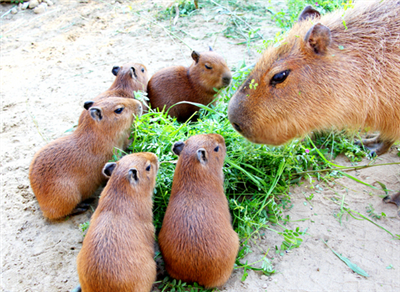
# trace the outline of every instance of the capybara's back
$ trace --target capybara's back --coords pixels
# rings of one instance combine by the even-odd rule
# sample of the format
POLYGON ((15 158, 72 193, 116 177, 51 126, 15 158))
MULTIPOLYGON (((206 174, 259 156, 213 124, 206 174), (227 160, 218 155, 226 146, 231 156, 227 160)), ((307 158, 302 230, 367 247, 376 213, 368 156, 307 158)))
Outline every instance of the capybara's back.
POLYGON ((77 268, 80 282, 83 292, 146 292, 150 291, 156 276, 156 264, 154 260, 154 231, 152 209, 152 197, 158 166, 157 157, 151 153, 135 153, 124 157, 118 162, 107 163, 102 172, 110 178, 101 195, 98 207, 92 217, 88 231, 84 239, 82 247, 77 259, 77 268))
POLYGON ((114 147, 124 148, 130 135, 130 130, 133 120, 133 115, 140 115, 142 110, 141 102, 131 99, 112 97, 95 102, 90 101, 85 103, 85 109, 81 115, 82 120, 75 131, 69 135, 58 139, 46 145, 36 153, 30 165, 29 176, 32 189, 38 201, 44 216, 50 219, 57 219, 70 214, 79 203, 92 195, 105 179, 101 172, 102 166, 112 158, 114 147))
POLYGON ((332 127, 357 129, 361 127, 367 127, 381 132, 381 139, 389 145, 400 138, 400 0, 376 0, 374 1, 357 1, 355 8, 326 15, 320 18, 312 14, 303 13, 299 20, 278 47, 268 48, 247 79, 231 100, 229 106, 229 118, 236 130, 253 142, 274 145, 278 145, 314 130, 319 130, 332 127), (258 86, 248 86, 252 82, 258 86))
POLYGON ((179 157, 174 176, 170 199, 158 239, 167 272, 174 278, 189 282, 196 282, 208 288, 222 285, 227 281, 231 274, 238 250, 239 244, 238 236, 232 227, 228 204, 223 187, 223 174, 222 169, 226 152, 225 142, 222 136, 214 134, 192 136, 185 143, 181 142, 175 143, 173 150, 179 157))
POLYGON ((174 105, 180 102, 186 101, 206 105, 210 104, 215 98, 216 93, 214 89, 219 89, 228 86, 231 80, 231 73, 224 59, 210 48, 210 51, 199 53, 195 51, 192 52, 193 64, 188 68, 181 66, 176 66, 165 68, 155 73, 151 78, 148 84, 148 96, 152 108, 161 110, 165 108, 168 112, 170 116, 175 117, 180 121, 185 121, 191 117, 195 112, 199 110, 199 107, 188 104, 184 104, 174 105))

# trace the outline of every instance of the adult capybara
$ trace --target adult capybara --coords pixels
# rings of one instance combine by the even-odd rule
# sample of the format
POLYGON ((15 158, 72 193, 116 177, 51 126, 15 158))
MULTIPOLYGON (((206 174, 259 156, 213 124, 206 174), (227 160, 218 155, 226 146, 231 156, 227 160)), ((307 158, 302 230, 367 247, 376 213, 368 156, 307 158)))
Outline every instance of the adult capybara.
POLYGON ((232 77, 231 73, 224 59, 220 55, 212 51, 211 46, 209 51, 200 53, 193 51, 191 55, 194 61, 190 67, 178 66, 169 67, 156 72, 151 78, 148 84, 148 97, 152 108, 161 110, 165 107, 171 117, 175 117, 182 122, 188 120, 195 112, 199 110, 199 107, 188 104, 183 104, 177 105, 171 108, 170 107, 179 102, 186 101, 207 105, 213 101, 216 93, 214 88, 219 89, 228 86, 232 77))
POLYGON ((92 195, 95 191, 105 180, 101 172, 102 168, 112 157, 114 147, 125 148, 131 133, 130 129, 135 115, 140 115, 142 111, 142 105, 138 100, 115 97, 111 97, 97 102, 89 101, 84 103, 85 111, 81 114, 82 120, 74 132, 68 136, 60 138, 48 144, 36 153, 30 166, 29 175, 30 183, 44 216, 50 219, 55 219, 63 217, 71 213, 78 204, 92 195))
POLYGON ((102 172, 110 178, 102 193, 98 206, 91 219, 90 226, 83 242, 82 248, 77 257, 77 268, 81 287, 83 292, 128 292, 151 291, 152 284, 156 279, 156 264, 154 260, 154 242, 155 232, 153 224, 152 201, 152 196, 158 169, 158 163, 156 155, 149 153, 136 153, 122 157, 121 161, 107 163, 102 172))
POLYGON ((176 168, 169 202, 158 239, 160 248, 165 264, 166 269, 170 276, 188 282, 196 282, 208 288, 222 285, 227 281, 231 274, 238 250, 239 244, 238 236, 232 228, 228 202, 224 193, 223 183, 224 179, 222 169, 226 152, 225 143, 223 137, 217 134, 191 136, 186 142, 176 142, 173 147, 173 152, 179 156, 176 168))
MULTIPOLYGON (((359 1, 355 8, 326 15, 320 18, 320 14, 310 7, 306 7, 298 21, 279 46, 268 48, 256 65, 248 78, 230 101, 228 112, 229 118, 235 129, 252 142, 265 144, 278 145, 309 132, 334 126, 338 128, 350 127, 354 129, 363 128, 380 131, 375 150, 378 155, 384 153, 400 136, 400 1, 377 1, 359 1)), ((395 202, 399 207, 400 201, 400 192, 385 200, 395 202)))

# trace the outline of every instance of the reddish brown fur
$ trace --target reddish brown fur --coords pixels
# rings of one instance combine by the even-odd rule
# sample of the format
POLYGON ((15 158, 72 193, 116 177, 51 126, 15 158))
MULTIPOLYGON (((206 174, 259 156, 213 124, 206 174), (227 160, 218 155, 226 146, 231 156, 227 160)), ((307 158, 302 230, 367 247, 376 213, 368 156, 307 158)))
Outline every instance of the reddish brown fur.
MULTIPOLYGON (((113 96, 114 97, 134 98, 133 91, 147 91, 148 77, 148 73, 147 68, 143 65, 139 63, 133 63, 131 62, 118 67, 119 69, 115 79, 109 89, 95 97, 93 100, 96 101, 113 96), (136 76, 131 76, 131 67, 135 68, 135 72, 136 76)), ((147 108, 147 104, 143 105, 144 112, 147 108)), ((82 115, 79 119, 80 123, 82 119, 82 115)))
MULTIPOLYGON (((376 153, 381 154, 388 150, 395 141, 400 140, 400 0, 377 0, 366 4, 362 1, 353 9, 346 11, 342 20, 343 11, 323 16, 321 19, 305 20, 295 24, 286 38, 278 48, 270 47, 264 54, 247 80, 231 100, 228 112, 230 121, 240 133, 253 142, 266 144, 279 145, 311 131, 332 127, 342 128, 349 127, 355 129, 368 127, 372 130, 380 131, 380 136, 373 141, 365 140, 366 143, 379 143, 376 153), (270 82, 274 75, 287 70, 292 70, 287 78, 281 83, 272 86, 270 82), (249 85, 252 79, 258 85, 256 89, 251 89, 249 85), (343 20, 348 29, 343 26, 343 20)), ((391 202, 397 204, 400 217, 400 192, 385 198, 385 202, 391 202)))
POLYGON ((128 292, 151 291, 152 284, 156 279, 156 264, 154 260, 154 232, 152 208, 152 197, 158 167, 156 154, 148 153, 135 153, 124 157, 117 163, 105 188, 102 193, 98 206, 90 221, 90 226, 83 242, 83 246, 77 257, 77 268, 80 282, 83 292, 96 292, 100 291, 107 292, 128 292), (132 178, 129 172, 131 168, 137 170, 138 181, 132 183, 132 178), (149 170, 145 169, 150 166, 149 170))
POLYGON ((400 1, 379 1, 366 4, 359 0, 360 5, 346 11, 343 18, 348 29, 343 26, 342 11, 324 16, 320 19, 308 20, 296 23, 278 48, 270 47, 264 54, 247 80, 231 100, 229 107, 229 119, 244 136, 253 142, 274 145, 279 145, 314 130, 318 130, 334 126, 338 128, 349 127, 355 129, 367 127, 380 131, 382 140, 392 143, 400 138, 400 1), (331 41, 325 52, 315 53, 311 45, 323 46, 326 40, 317 37, 309 42, 305 41, 307 33, 315 23, 321 23, 330 29, 331 41), (292 70, 286 80, 274 87, 269 84, 274 75, 287 69, 292 70), (252 78, 258 85, 256 90, 248 88, 252 78))
POLYGON ((222 169, 226 152, 225 142, 222 136, 214 134, 192 136, 185 142, 184 147, 179 157, 174 176, 170 199, 158 239, 167 272, 174 278, 190 282, 196 282, 208 288, 222 285, 227 281, 231 274, 238 250, 239 244, 238 236, 232 228, 227 199, 224 193, 222 169), (207 162, 201 163, 197 158, 197 151, 202 148, 207 152, 207 162), (214 151, 219 145, 219 152, 214 151))
POLYGON ((104 98, 114 96, 129 98, 134 98, 133 91, 147 91, 148 77, 148 73, 147 69, 144 65, 137 63, 128 63, 119 67, 117 75, 114 81, 108 90, 102 93, 95 98, 95 100, 104 98), (131 67, 135 68, 135 72, 136 76, 131 76, 131 67))
POLYGON ((94 192, 105 180, 101 170, 105 163, 111 159, 114 147, 125 148, 130 134, 130 130, 133 120, 133 115, 141 114, 141 104, 137 100, 114 97, 96 102, 88 110, 84 110, 81 116, 82 120, 75 131, 71 135, 57 139, 45 146, 35 154, 30 167, 29 176, 32 189, 36 196, 44 216, 50 219, 55 219, 63 217, 71 213, 78 203, 91 196, 94 192), (102 109, 102 120, 96 122, 88 111, 95 108, 102 109), (113 111, 124 106, 124 109, 119 115, 113 111))
MULTIPOLYGON (((157 72, 151 77, 148 86, 148 95, 150 102, 152 108, 161 110, 165 107, 166 111, 173 105, 182 101, 187 101, 207 105, 213 101, 216 93, 213 88, 219 89, 228 85, 231 79, 231 73, 224 59, 218 54, 213 51, 209 51, 201 53, 198 62, 194 61, 189 68, 181 66, 168 67, 157 72), (205 65, 212 68, 208 70, 205 65)), ((199 108, 195 106, 187 104, 183 104, 172 107, 168 112, 170 116, 175 117, 180 121, 185 121, 191 117, 199 108)))

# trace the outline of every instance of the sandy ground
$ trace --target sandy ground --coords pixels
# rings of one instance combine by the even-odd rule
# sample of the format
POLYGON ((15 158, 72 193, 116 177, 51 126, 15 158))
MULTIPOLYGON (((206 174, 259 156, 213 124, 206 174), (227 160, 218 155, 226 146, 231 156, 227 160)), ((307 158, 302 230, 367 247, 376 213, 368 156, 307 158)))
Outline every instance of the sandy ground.
MULTIPOLYGON (((76 123, 84 101, 89 100, 108 88, 114 78, 111 67, 131 61, 144 63, 151 74, 162 68, 175 64, 190 65, 190 49, 180 41, 174 40, 161 28, 128 12, 128 4, 135 9, 154 6, 152 1, 123 2, 112 4, 93 0, 88 4, 59 0, 43 14, 36 15, 30 10, 14 15, 6 15, 1 20, 1 134, 1 291, 68 291, 78 283, 76 260, 83 238, 78 226, 90 218, 91 212, 56 222, 45 220, 29 185, 28 170, 33 154, 50 141, 62 136, 76 123)), ((341 208, 330 199, 336 195, 341 199, 343 195, 349 208, 365 214, 367 205, 372 204, 377 214, 385 212, 387 216, 375 222, 394 234, 400 234, 400 219, 396 217, 396 206, 382 204, 383 191, 376 191, 346 178, 341 178, 327 185, 316 181, 291 189, 293 207, 288 213, 292 220, 309 219, 304 221, 288 223, 291 228, 299 227, 307 231, 302 246, 282 256, 274 252, 275 245, 280 245, 281 239, 273 231, 265 231, 265 238, 252 244, 254 252, 246 258, 250 262, 260 259, 262 252, 271 249, 268 255, 278 273, 269 277, 250 271, 247 279, 242 283, 242 270, 235 271, 230 279, 220 290, 231 291, 400 291, 400 242, 372 223, 344 216, 341 224, 334 216, 341 208), (366 271, 371 277, 365 278, 353 273, 322 241, 366 271), (304 199, 314 193, 311 204, 304 199)), ((255 50, 248 51, 245 46, 238 46, 218 33, 203 39, 207 32, 220 32, 224 27, 211 15, 204 13, 188 19, 181 18, 178 25, 193 36, 179 34, 189 46, 199 51, 206 50, 210 44, 225 57, 230 67, 245 59, 249 64, 259 57, 255 50)), ((369 183, 380 181, 393 190, 400 189, 400 165, 370 168, 349 173, 369 183)), ((394 146, 391 151, 379 158, 379 163, 400 161, 394 146)), ((266 21, 262 29, 265 36, 272 35, 277 29, 266 21)), ((11 5, 0 5, 1 16, 10 9, 11 5)), ((346 159, 340 158, 337 163, 348 165, 346 159)))

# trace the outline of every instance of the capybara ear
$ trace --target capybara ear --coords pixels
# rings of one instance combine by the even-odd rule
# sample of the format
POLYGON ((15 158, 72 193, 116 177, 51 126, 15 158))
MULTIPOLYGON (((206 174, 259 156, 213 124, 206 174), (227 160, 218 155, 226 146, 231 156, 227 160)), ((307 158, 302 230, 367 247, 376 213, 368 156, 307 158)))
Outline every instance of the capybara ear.
POLYGON ((303 10, 301 13, 298 18, 298 22, 305 20, 308 18, 316 18, 321 16, 319 12, 312 7, 311 5, 307 5, 303 10))
POLYGON ((131 67, 130 70, 130 74, 131 78, 136 78, 137 79, 136 71, 134 67, 131 67))
POLYGON ((184 142, 180 141, 176 142, 175 142, 172 148, 172 151, 178 156, 179 156, 183 149, 185 145, 184 142))
POLYGON ((84 104, 84 107, 87 111, 94 103, 94 101, 86 101, 84 104))
POLYGON ((119 66, 114 66, 112 70, 113 75, 116 76, 117 76, 118 72, 119 72, 120 68, 119 66))
POLYGON ((204 164, 207 163, 207 153, 205 149, 203 148, 199 148, 197 151, 197 159, 198 159, 200 163, 204 164))
POLYGON ((136 183, 137 185, 138 180, 137 169, 133 168, 131 168, 130 170, 129 168, 128 174, 128 178, 131 184, 135 185, 136 183))
POLYGON ((213 51, 213 50, 211 46, 209 46, 209 51, 213 51))
POLYGON ((111 177, 112 172, 113 172, 117 164, 116 162, 108 162, 110 163, 106 163, 104 167, 102 173, 103 171, 104 176, 109 177, 107 178, 111 177))
POLYGON ((96 121, 100 121, 101 120, 103 116, 102 115, 102 111, 101 109, 96 107, 93 107, 88 110, 90 110, 90 114, 92 118, 96 121))
POLYGON ((196 63, 198 63, 200 55, 200 54, 195 51, 193 51, 191 55, 193 59, 196 63))
POLYGON ((319 23, 318 23, 313 26, 310 29, 307 33, 305 37, 304 41, 309 44, 315 53, 320 55, 324 55, 327 51, 327 49, 331 41, 331 33, 329 28, 319 23))

